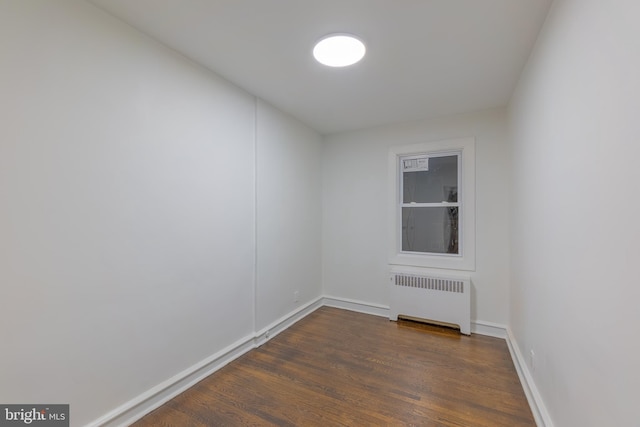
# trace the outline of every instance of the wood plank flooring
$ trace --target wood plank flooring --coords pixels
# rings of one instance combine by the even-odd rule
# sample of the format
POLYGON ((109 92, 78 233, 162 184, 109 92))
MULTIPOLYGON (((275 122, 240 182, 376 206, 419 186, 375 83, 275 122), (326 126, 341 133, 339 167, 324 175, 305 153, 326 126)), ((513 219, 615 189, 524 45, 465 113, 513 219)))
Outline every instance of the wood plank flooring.
POLYGON ((392 322, 385 318, 326 307, 322 307, 258 348, 244 355, 135 423, 135 427, 158 426, 449 426, 463 427, 536 426, 504 340, 479 335, 463 336, 450 329, 406 321, 392 322))

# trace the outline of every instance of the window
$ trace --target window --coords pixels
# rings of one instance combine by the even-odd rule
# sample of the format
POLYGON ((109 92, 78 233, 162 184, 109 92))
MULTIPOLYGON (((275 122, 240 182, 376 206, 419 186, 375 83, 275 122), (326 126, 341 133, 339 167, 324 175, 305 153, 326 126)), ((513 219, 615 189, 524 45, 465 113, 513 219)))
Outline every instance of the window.
POLYGON ((474 188, 474 140, 469 138, 390 148, 389 161, 390 201, 390 264, 470 270, 475 269, 474 188))
POLYGON ((400 164, 400 191, 401 197, 398 202, 401 216, 401 251, 406 252, 459 255, 459 217, 460 205, 458 199, 459 166, 460 152, 430 155, 424 154, 416 156, 403 156, 399 158, 400 164))

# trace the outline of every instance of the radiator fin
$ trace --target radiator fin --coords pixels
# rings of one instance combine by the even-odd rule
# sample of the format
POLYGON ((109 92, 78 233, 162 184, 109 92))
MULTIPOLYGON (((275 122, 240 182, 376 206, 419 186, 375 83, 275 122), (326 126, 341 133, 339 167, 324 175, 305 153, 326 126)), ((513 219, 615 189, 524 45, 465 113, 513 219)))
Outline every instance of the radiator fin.
POLYGON ((396 271, 392 270, 389 279, 390 297, 389 320, 397 320, 399 316, 406 316, 433 321, 442 322, 459 326, 461 333, 468 335, 471 333, 470 322, 471 296, 472 286, 470 277, 461 275, 456 276, 432 275, 427 272, 424 274, 412 271, 396 271))
POLYGON ((445 292, 464 293, 464 281, 422 276, 406 274, 395 274, 395 285, 407 287, 433 290, 445 292))

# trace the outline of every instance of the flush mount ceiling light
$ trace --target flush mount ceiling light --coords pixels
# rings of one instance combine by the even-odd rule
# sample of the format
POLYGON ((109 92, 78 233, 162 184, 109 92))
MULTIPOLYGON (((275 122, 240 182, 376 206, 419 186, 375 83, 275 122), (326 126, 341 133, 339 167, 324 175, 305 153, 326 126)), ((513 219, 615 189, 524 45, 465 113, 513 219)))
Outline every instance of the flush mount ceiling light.
POLYGON ((366 50, 364 43, 353 35, 347 34, 331 34, 318 41, 313 50, 313 54, 316 60, 322 64, 332 67, 345 67, 356 63, 364 57, 366 50))

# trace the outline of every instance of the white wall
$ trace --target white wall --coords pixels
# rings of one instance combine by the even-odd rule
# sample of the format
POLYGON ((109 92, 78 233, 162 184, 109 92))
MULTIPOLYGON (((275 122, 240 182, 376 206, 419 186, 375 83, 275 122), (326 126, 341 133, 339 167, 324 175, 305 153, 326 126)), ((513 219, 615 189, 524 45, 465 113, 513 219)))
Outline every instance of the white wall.
POLYGON ((638 197, 640 147, 638 143, 640 103, 640 26, 636 23, 640 12, 640 2, 629 0, 556 0, 510 106, 510 124, 513 143, 512 258, 511 326, 518 346, 525 355, 534 350, 535 364, 528 367, 555 426, 638 426, 637 400, 640 381, 638 332, 640 323, 640 294, 636 264, 640 258, 640 204, 638 197))
POLYGON ((508 278, 508 156, 506 134, 506 114, 502 109, 420 122, 409 123, 335 135, 326 138, 323 150, 324 215, 323 220, 323 282, 325 294, 350 299, 388 306, 388 276, 387 164, 389 147, 470 136, 476 136, 476 271, 471 274, 475 289, 472 300, 472 320, 502 324, 507 324, 508 278))
POLYGON ((262 329, 298 307, 320 296, 322 292, 321 273, 321 154, 321 136, 288 116, 261 101, 258 104, 257 118, 258 140, 257 189, 258 222, 257 303, 257 330, 262 329), (298 301, 294 301, 294 292, 298 292, 298 301))
MULTIPOLYGON (((283 207, 277 198, 307 189, 304 202, 320 200, 318 165, 302 172, 302 182, 287 182, 288 174, 279 175, 277 157, 294 147, 293 138, 303 147, 286 154, 288 160, 306 162, 314 152, 319 137, 261 103, 259 124, 256 130, 256 99, 81 0, 9 0, 0 2, 0 296, 0 403, 70 403, 72 425, 83 425, 102 416, 233 343, 253 335, 257 312, 263 324, 291 308, 262 297, 256 309, 256 224, 268 226, 283 207), (264 159, 260 162, 265 194, 259 201, 264 216, 256 218, 256 145, 264 159), (256 142, 256 132, 266 139, 256 142)), ((296 233, 287 236, 286 242, 293 247, 313 247, 307 256, 295 257, 296 268, 309 267, 309 282, 297 282, 302 303, 319 293, 320 257, 314 266, 308 259, 317 255, 320 231, 318 214, 310 219, 298 242, 296 233)), ((270 287, 277 274, 269 275, 258 279, 270 287)), ((293 281, 278 293, 289 294, 293 281)), ((262 241, 265 252, 273 241, 262 241)), ((272 239, 266 229, 261 238, 272 239)))

